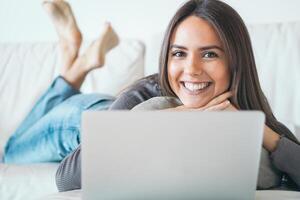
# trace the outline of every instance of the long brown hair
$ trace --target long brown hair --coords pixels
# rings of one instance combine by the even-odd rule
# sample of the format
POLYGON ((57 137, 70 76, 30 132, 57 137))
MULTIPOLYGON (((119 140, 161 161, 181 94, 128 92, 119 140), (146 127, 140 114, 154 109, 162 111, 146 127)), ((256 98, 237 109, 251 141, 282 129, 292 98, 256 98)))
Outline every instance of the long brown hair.
POLYGON ((189 16, 196 16, 205 20, 213 26, 218 34, 223 44, 229 65, 231 78, 229 90, 233 92, 233 96, 230 100, 233 105, 241 110, 259 110, 264 112, 266 116, 266 125, 276 132, 298 143, 296 138, 288 128, 287 128, 274 117, 270 106, 262 90, 260 85, 250 38, 248 31, 240 15, 231 7, 225 3, 218 0, 191 0, 187 2, 179 9, 171 20, 166 31, 161 49, 159 65, 159 79, 162 92, 165 96, 176 96, 169 83, 168 76, 168 57, 170 45, 170 39, 176 27, 189 16))

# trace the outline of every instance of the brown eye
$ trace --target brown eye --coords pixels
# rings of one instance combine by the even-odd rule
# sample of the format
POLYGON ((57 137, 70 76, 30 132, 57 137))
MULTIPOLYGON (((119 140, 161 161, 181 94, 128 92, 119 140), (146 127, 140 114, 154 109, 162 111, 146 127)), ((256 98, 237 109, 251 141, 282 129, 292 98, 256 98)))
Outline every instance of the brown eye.
POLYGON ((172 56, 175 57, 184 57, 186 54, 184 52, 180 51, 176 51, 172 53, 172 56))
POLYGON ((219 56, 214 52, 205 52, 203 55, 204 58, 215 58, 219 56))

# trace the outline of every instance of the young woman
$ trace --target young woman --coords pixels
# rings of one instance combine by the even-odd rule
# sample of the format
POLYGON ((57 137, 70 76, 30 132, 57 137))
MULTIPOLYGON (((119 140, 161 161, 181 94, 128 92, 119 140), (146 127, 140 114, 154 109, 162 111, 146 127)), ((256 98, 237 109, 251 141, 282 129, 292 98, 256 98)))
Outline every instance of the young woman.
MULTIPOLYGON (((178 111, 183 110, 229 110, 233 111, 244 110, 262 110, 266 116, 266 123, 264 131, 263 146, 266 151, 266 164, 261 162, 258 184, 258 188, 277 188, 300 189, 300 146, 297 140, 289 130, 275 118, 261 89, 258 78, 251 44, 248 32, 242 20, 236 11, 226 4, 217 0, 190 0, 179 9, 172 19, 167 29, 161 51, 160 61, 159 80, 162 95, 179 99, 179 104, 166 105, 165 108, 178 111), (274 176, 271 181, 260 181, 266 174, 274 176)), ((80 145, 72 154, 63 160, 57 172, 56 177, 58 188, 62 191, 81 188, 80 157, 80 145)), ((148 105, 154 103, 152 99, 138 106, 148 105)), ((165 104, 164 97, 160 97, 160 102, 165 104)))
MULTIPOLYGON (((180 100, 176 107, 176 100, 167 105, 170 98, 166 101, 160 97, 152 99, 136 107, 163 108, 152 104, 163 103, 169 110, 228 110, 232 111, 245 110, 259 110, 264 112, 266 116, 266 123, 264 131, 263 150, 257 188, 262 189, 274 188, 281 189, 293 189, 298 190, 300 186, 300 146, 297 140, 289 130, 275 118, 260 86, 251 44, 248 32, 243 21, 236 11, 224 3, 217 0, 190 0, 179 9, 172 19, 166 31, 161 51, 159 77, 160 85, 163 96, 173 97, 180 100)), ((80 147, 61 163, 56 176, 57 184, 60 191, 81 188, 80 173, 80 147)))

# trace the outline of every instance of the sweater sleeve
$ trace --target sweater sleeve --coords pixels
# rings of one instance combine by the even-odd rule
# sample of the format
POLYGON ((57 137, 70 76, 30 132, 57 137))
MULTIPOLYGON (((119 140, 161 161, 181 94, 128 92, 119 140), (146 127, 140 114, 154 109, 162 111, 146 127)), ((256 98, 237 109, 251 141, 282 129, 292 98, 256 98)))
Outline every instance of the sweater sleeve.
POLYGON ((60 164, 58 169, 56 173, 56 184, 59 191, 60 192, 78 189, 82 188, 81 187, 81 145, 79 145, 79 147, 72 153, 63 160, 60 164))
POLYGON ((275 151, 271 153, 271 158, 275 167, 284 172, 297 184, 299 190, 300 188, 300 145, 299 145, 285 137, 282 137, 279 141, 277 147, 275 151))

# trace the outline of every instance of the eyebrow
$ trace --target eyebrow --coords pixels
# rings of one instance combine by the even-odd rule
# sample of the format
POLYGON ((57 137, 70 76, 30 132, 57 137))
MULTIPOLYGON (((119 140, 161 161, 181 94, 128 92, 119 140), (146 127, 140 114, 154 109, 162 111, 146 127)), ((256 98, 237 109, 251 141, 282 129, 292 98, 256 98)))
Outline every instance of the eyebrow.
MULTIPOLYGON (((219 49, 219 50, 224 52, 224 49, 216 45, 208 45, 210 46, 205 46, 198 48, 199 50, 203 51, 211 49, 219 49)), ((170 49, 175 48, 186 50, 188 49, 186 47, 174 44, 175 45, 172 45, 171 44, 170 49)))

